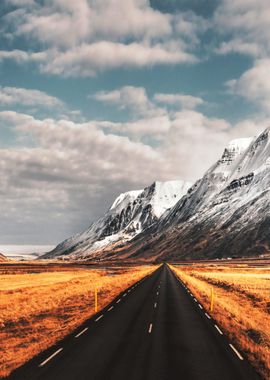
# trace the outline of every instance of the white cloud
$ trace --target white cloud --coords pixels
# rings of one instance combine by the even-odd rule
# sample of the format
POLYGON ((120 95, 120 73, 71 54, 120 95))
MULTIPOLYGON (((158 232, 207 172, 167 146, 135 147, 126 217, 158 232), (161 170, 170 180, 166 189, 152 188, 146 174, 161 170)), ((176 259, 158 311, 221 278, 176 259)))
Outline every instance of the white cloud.
POLYGON ((0 87, 0 105, 10 105, 17 104, 27 106, 31 106, 54 107, 63 107, 63 102, 59 99, 55 97, 51 96, 44 92, 37 90, 21 88, 13 87, 0 87))
POLYGON ((100 91, 88 98, 93 98, 98 101, 114 105, 121 109, 127 109, 132 111, 135 116, 142 116, 155 117, 164 115, 165 111, 154 104, 149 98, 144 87, 125 86, 118 89, 110 91, 100 91))
POLYGON ((270 15, 269 0, 233 0, 222 0, 215 13, 214 20, 214 27, 223 35, 228 35, 228 41, 223 42, 218 51, 224 54, 231 52, 237 52, 251 55, 257 57, 264 57, 270 54, 270 30, 269 26, 270 22, 270 15))
POLYGON ((258 106, 262 109, 268 114, 270 113, 270 79, 269 75, 270 59, 263 59, 256 61, 253 67, 245 72, 237 79, 232 80, 227 82, 227 86, 232 93, 240 96, 244 98, 258 106))
POLYGON ((99 101, 118 105, 122 108, 130 107, 143 108, 143 109, 149 105, 149 100, 144 87, 124 86, 124 87, 111 91, 101 91, 95 94, 93 98, 99 101))
MULTIPOLYGON (((181 178, 195 181, 221 154, 225 145, 230 139, 256 133, 258 128, 255 122, 247 121, 233 127, 223 119, 213 119, 193 110, 183 111, 160 117, 150 117, 126 123, 113 123, 109 121, 77 123, 68 120, 38 119, 32 116, 11 111, 0 111, 0 120, 3 125, 13 127, 18 135, 31 135, 35 147, 0 149, 0 208, 1 216, 0 225, 3 244, 9 242, 14 230, 19 231, 12 243, 55 243, 74 232, 82 230, 93 220, 102 215, 116 196, 121 192, 146 186, 155 180, 167 180, 181 178), (148 135, 155 142, 151 146, 146 143, 148 135), (126 132, 127 136, 114 134, 117 131, 126 132)), ((265 127, 262 119, 260 127, 265 127)))
POLYGON ((125 44, 107 41, 101 41, 91 44, 84 44, 64 52, 54 51, 48 52, 48 60, 44 61, 41 67, 42 72, 67 76, 93 76, 97 73, 105 70, 123 67, 141 68, 158 64, 172 64, 186 62, 195 62, 196 58, 192 55, 180 49, 174 49, 172 45, 164 44, 157 44, 152 46, 136 43, 125 44))
POLYGON ((28 45, 45 49, 38 52, 28 52, 20 50, 0 51, 0 60, 7 59, 13 59, 19 63, 36 62, 42 72, 59 75, 70 76, 93 76, 101 71, 122 67, 131 67, 140 68, 159 64, 168 65, 183 63, 193 63, 199 60, 194 56, 193 51, 198 42, 197 35, 203 32, 204 20, 191 12, 187 13, 172 14, 164 13, 152 8, 148 0, 79 0, 75 2, 71 0, 51 0, 42 4, 36 3, 31 8, 27 2, 6 15, 2 24, 3 32, 11 41, 18 37, 27 39, 28 45))
POLYGON ((204 103, 203 99, 199 97, 195 97, 190 95, 182 94, 174 94, 162 93, 159 93, 155 94, 154 99, 156 102, 163 103, 169 105, 175 106, 187 109, 193 109, 200 105, 204 103))

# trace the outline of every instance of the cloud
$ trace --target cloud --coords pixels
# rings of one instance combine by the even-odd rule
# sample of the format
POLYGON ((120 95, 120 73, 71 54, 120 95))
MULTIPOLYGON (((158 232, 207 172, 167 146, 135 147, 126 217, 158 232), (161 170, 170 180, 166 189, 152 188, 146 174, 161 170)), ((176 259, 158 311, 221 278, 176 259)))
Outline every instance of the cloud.
POLYGON ((165 110, 157 107, 149 98, 144 87, 125 86, 118 89, 111 91, 101 91, 89 97, 101 102, 117 106, 118 108, 123 109, 131 110, 135 116, 146 116, 151 117, 164 115, 165 110))
POLYGON ((204 102, 202 98, 196 97, 190 95, 182 94, 174 94, 159 93, 155 94, 154 99, 157 102, 162 103, 173 106, 180 107, 186 109, 193 109, 200 105, 202 105, 204 102))
POLYGON ((70 0, 51 0, 41 5, 36 2, 34 6, 29 6, 28 1, 19 8, 11 11, 4 18, 2 25, 2 34, 11 40, 24 39, 29 46, 33 46, 35 51, 31 52, 20 50, 0 51, 0 60, 12 59, 21 64, 34 61, 43 73, 67 76, 93 76, 100 72, 121 67, 138 68, 147 67, 155 65, 171 65, 183 63, 193 63, 198 61, 193 52, 199 40, 197 36, 206 29, 202 27, 204 20, 191 12, 186 13, 170 14, 161 12, 152 8, 148 0, 79 0, 75 2, 70 0))
POLYGON ((229 0, 222 0, 215 13, 213 22, 215 30, 219 31, 220 35, 227 36, 228 41, 223 41, 218 50, 220 53, 225 54, 232 52, 238 52, 242 54, 248 54, 255 57, 266 57, 270 52, 270 31, 269 27, 270 21, 270 17, 269 0, 237 0, 233 1, 229 0))
POLYGON ((101 41, 91 44, 84 44, 64 52, 54 51, 48 52, 48 60, 44 61, 41 67, 41 72, 66 76, 95 76, 97 72, 123 67, 136 68, 140 68, 160 64, 192 63, 196 62, 196 58, 192 55, 170 45, 164 44, 157 44, 152 46, 136 43, 125 44, 107 41, 101 41))
POLYGON ((37 90, 21 88, 13 87, 0 87, 0 105, 12 105, 17 104, 25 106, 36 106, 49 107, 47 108, 54 107, 63 107, 63 102, 59 99, 55 97, 49 95, 44 92, 37 90))
POLYGON ((220 156, 226 143, 233 138, 254 134, 258 127, 264 127, 263 121, 247 121, 233 127, 223 119, 209 118, 199 112, 192 110, 183 110, 178 112, 164 116, 139 119, 126 123, 113 123, 109 121, 92 121, 81 123, 68 120, 42 119, 13 111, 0 111, 0 124, 12 127, 19 137, 30 135, 34 142, 29 148, 18 148, 0 149, 0 171, 1 175, 0 190, 1 219, 0 223, 2 243, 9 243, 12 236, 13 243, 55 243, 77 231, 80 231, 105 212, 119 192, 142 188, 155 180, 187 179, 195 180, 220 156), (123 134, 125 129, 127 135, 116 135, 118 129, 123 134), (14 230, 19 231, 14 239, 14 230), (151 139, 151 146, 147 139, 148 135, 151 139))
POLYGON ((253 67, 245 72, 237 79, 231 80, 227 82, 227 86, 231 93, 242 97, 259 107, 263 111, 268 114, 270 113, 270 80, 269 75, 270 59, 262 59, 257 61, 256 61, 253 67))

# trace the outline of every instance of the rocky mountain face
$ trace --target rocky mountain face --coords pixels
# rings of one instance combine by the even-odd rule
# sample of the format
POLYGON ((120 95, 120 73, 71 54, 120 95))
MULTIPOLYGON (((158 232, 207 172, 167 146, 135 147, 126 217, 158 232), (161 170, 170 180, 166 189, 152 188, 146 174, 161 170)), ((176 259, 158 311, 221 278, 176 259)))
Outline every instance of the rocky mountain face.
POLYGON ((179 201, 189 188, 192 183, 180 181, 170 181, 166 182, 156 182, 143 190, 131 191, 126 193, 120 194, 106 214, 96 222, 91 225, 86 231, 70 238, 61 243, 52 251, 42 257, 45 258, 84 259, 102 257, 104 251, 110 251, 117 244, 126 242, 133 238, 156 222, 165 213, 179 201))
MULTIPOLYGON (((233 141, 226 148, 220 160, 207 171, 204 176, 191 187, 185 196, 181 198, 169 212, 165 214, 153 225, 135 238, 123 249, 119 249, 118 256, 124 258, 138 258, 162 260, 194 259, 199 258, 215 258, 249 256, 270 252, 270 129, 267 129, 256 138, 252 139, 241 139, 233 141)), ((116 248, 113 254, 117 254, 116 248)))

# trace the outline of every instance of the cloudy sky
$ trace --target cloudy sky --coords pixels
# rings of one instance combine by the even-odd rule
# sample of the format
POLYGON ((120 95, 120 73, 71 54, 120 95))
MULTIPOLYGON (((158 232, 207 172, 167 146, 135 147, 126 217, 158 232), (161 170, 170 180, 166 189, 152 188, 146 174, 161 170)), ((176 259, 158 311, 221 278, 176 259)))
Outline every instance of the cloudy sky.
POLYGON ((153 181, 174 179, 195 180, 219 157, 228 141, 235 138, 255 135, 270 123, 270 13, 269 0, 22 0, 2 0, 0 6, 0 196, 1 219, 0 224, 0 244, 54 244, 86 227, 106 210, 119 192, 145 187, 153 181))

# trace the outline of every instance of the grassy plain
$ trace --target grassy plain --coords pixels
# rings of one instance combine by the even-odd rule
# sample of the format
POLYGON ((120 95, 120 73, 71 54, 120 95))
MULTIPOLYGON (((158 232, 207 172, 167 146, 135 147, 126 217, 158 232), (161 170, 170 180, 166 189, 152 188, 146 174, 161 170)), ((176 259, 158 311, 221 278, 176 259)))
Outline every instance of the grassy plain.
POLYGON ((234 344, 249 360, 260 374, 266 379, 270 380, 270 286, 270 266, 263 267, 254 265, 250 266, 215 265, 204 264, 196 264, 171 267, 181 279, 190 289, 197 298, 209 312, 229 338, 234 344), (214 295, 214 308, 212 312, 210 310, 210 300, 211 288, 213 289, 214 295))
POLYGON ((72 331, 85 320, 94 314, 94 289, 98 288, 98 299, 100 309, 110 302, 123 290, 146 275, 152 272, 156 267, 152 266, 124 267, 115 267, 104 269, 90 269, 55 266, 51 268, 45 265, 35 266, 12 266, 3 269, 0 273, 0 340, 1 344, 0 367, 0 377, 7 376, 13 370, 72 331))

